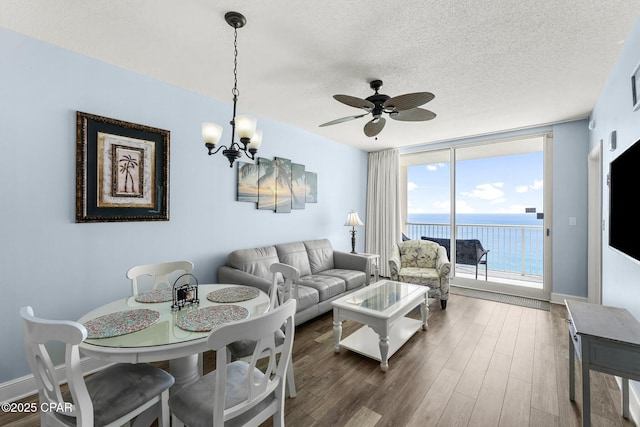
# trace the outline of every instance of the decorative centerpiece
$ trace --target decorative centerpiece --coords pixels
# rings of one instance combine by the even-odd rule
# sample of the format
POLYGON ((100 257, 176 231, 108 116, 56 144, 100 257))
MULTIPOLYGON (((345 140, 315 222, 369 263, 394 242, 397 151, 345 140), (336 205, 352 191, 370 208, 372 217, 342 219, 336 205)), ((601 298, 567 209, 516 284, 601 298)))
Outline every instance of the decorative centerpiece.
POLYGON ((173 303, 171 307, 172 311, 176 311, 181 310, 187 307, 195 306, 199 305, 198 292, 198 280, 193 274, 187 273, 177 278, 173 286, 173 303), (192 278, 195 283, 191 283, 191 278, 192 278))

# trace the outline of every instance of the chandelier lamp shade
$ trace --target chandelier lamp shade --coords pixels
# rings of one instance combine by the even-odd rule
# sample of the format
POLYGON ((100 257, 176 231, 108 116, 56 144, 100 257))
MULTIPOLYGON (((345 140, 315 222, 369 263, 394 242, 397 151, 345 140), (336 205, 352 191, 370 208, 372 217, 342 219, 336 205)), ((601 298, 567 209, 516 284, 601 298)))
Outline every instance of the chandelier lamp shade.
POLYGON ((357 212, 352 210, 348 214, 347 220, 344 225, 352 227, 351 234, 352 252, 350 253, 356 254, 355 248, 356 244, 356 231, 355 227, 365 225, 360 219, 357 212))
POLYGON ((234 86, 232 90, 233 98, 233 117, 230 122, 231 126, 231 142, 230 146, 222 145, 215 149, 221 138, 223 127, 215 123, 202 123, 202 136, 209 155, 214 155, 222 150, 222 154, 228 159, 232 168, 234 161, 242 157, 243 153, 252 160, 255 160, 255 155, 260 147, 262 140, 262 131, 256 129, 256 120, 251 117, 243 115, 236 115, 239 92, 237 85, 237 59, 238 55, 237 42, 237 30, 246 24, 246 18, 241 14, 237 12, 226 12, 225 19, 230 26, 234 28, 234 67, 233 71, 234 79, 234 86), (235 141, 236 133, 241 143, 235 141))

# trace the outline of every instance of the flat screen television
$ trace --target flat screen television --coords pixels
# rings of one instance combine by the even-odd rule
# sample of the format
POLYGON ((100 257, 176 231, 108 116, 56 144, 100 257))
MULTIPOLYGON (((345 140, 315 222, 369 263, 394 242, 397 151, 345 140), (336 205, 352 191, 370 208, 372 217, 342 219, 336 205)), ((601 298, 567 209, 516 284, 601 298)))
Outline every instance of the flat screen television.
POLYGON ((640 139, 610 163, 609 178, 609 245, 640 262, 640 215, 637 209, 640 180, 640 139))

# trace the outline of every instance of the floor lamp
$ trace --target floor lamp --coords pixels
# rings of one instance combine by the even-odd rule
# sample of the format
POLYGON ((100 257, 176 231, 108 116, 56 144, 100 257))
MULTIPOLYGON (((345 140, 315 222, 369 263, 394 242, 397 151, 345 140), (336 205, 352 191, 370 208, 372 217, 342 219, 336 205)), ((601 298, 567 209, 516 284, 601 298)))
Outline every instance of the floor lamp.
POLYGON ((360 226, 364 225, 355 211, 349 211, 347 219, 344 225, 352 227, 351 233, 352 249, 351 253, 355 254, 356 236, 355 238, 356 233, 355 226, 360 226))

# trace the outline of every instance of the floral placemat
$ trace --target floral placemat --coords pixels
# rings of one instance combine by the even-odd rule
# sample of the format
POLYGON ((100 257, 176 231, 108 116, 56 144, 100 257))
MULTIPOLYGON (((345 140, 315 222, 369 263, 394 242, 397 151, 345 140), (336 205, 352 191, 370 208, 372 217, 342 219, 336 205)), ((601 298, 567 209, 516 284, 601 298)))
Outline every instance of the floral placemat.
POLYGON ((258 288, 246 286, 235 286, 216 290, 211 292, 207 295, 207 299, 213 302, 220 303, 227 303, 240 302, 252 299, 258 297, 260 292, 258 288))
POLYGON ((173 290, 169 288, 162 289, 156 289, 148 292, 140 293, 135 296, 135 301, 142 303, 157 303, 171 301, 173 300, 173 290))
POLYGON ((209 331, 215 326, 225 323, 246 319, 249 315, 249 311, 243 307, 235 305, 219 305, 198 309, 187 313, 178 317, 177 324, 181 329, 194 332, 205 332, 209 331))
POLYGON ((84 323, 88 333, 88 338, 96 339, 97 338, 107 338, 132 333, 146 328, 154 324, 160 317, 160 312, 148 309, 136 309, 112 313, 101 316, 84 323))

